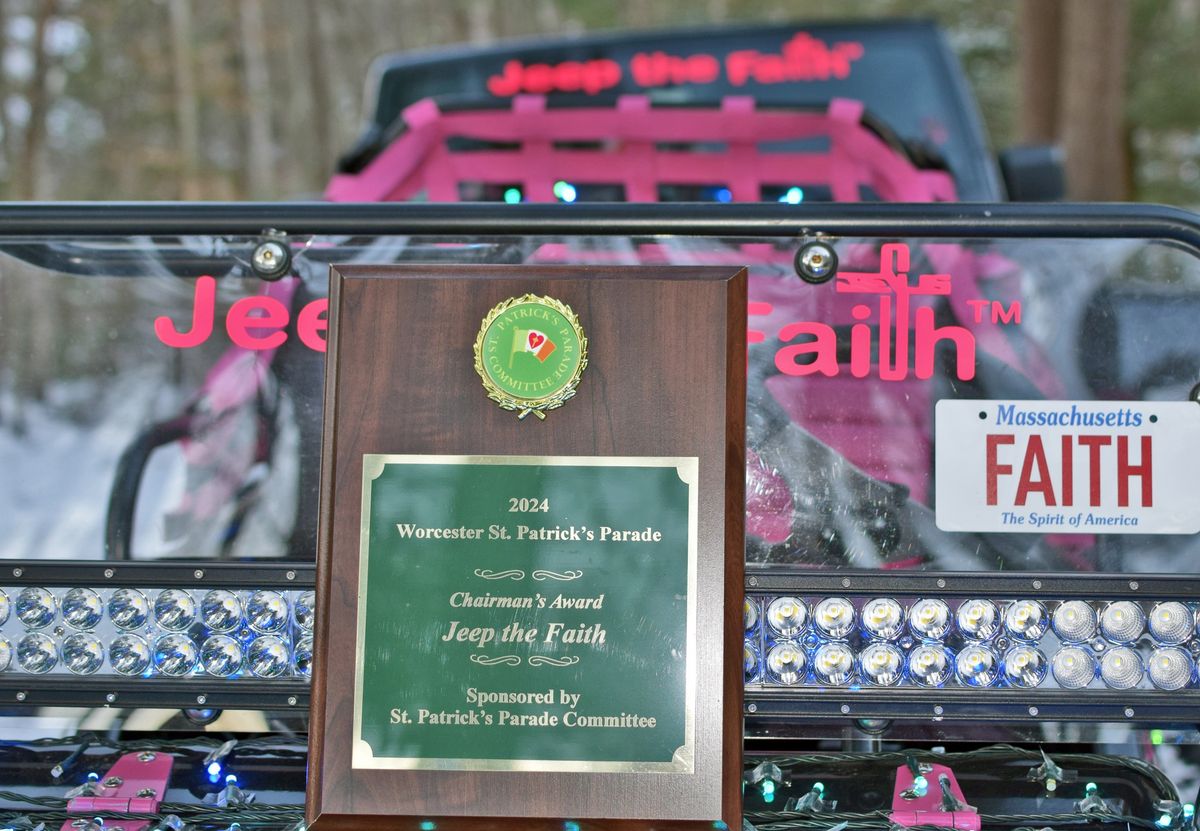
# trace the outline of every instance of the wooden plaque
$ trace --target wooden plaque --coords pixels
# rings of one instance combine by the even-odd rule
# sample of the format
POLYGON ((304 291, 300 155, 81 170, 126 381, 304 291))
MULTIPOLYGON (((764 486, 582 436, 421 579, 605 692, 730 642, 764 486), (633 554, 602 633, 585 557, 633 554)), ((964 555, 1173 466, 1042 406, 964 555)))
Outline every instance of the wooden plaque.
POLYGON ((316 656, 311 721, 307 818, 316 831, 365 828, 658 829, 740 828, 746 298, 746 272, 726 267, 340 266, 332 271, 318 555, 316 656))

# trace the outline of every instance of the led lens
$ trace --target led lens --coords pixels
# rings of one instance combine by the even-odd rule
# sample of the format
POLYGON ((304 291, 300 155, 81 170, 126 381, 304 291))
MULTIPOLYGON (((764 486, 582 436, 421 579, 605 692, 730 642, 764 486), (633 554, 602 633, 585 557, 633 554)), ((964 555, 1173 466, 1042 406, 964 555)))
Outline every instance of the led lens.
POLYGON ((985 640, 993 636, 998 630, 1000 618, 999 612, 996 606, 992 601, 984 599, 970 599, 962 603, 957 610, 956 621, 958 628, 966 638, 977 640, 985 640))
POLYGON ((30 633, 21 638, 17 646, 18 662, 22 669, 29 673, 42 674, 49 672, 58 663, 57 646, 54 639, 44 634, 38 633, 30 633))
POLYGON ((1092 638, 1096 632, 1097 620, 1096 612, 1089 603, 1081 600, 1074 600, 1061 603, 1054 611, 1052 619, 1052 625, 1055 632, 1062 641, 1070 643, 1082 643, 1092 638))
POLYGON ((1004 655, 1003 666, 1005 681, 1010 687, 1031 688, 1039 686, 1045 679, 1048 669, 1047 659, 1041 651, 1031 645, 1019 644, 1009 649, 1004 655))
POLYGON ((956 666, 959 679, 966 685, 974 687, 984 687, 991 686, 997 679, 998 662, 994 653, 986 646, 979 644, 968 644, 957 656, 956 666))
POLYGON ((1051 662, 1051 669, 1054 677, 1059 686, 1068 689, 1078 689, 1088 686, 1096 676, 1096 663, 1092 655, 1086 650, 1077 646, 1067 646, 1060 649, 1054 656, 1051 662))
POLYGON ((767 607, 766 616, 768 623, 774 631, 787 638, 794 637, 804 630, 807 620, 807 608, 804 602, 794 597, 787 596, 775 598, 767 607))
POLYGON ((113 669, 119 674, 128 676, 141 675, 149 669, 151 662, 151 651, 146 641, 140 636, 129 634, 123 634, 116 637, 109 646, 109 662, 113 669))
POLYGON ((204 624, 212 631, 218 633, 226 633, 234 631, 242 624, 242 605, 236 594, 227 590, 213 590, 206 594, 201 603, 201 617, 204 624))
POLYGON ((758 672, 758 653, 751 641, 747 640, 744 643, 744 678, 747 683, 757 680, 758 672))
POLYGON ((162 628, 172 632, 184 632, 195 622, 197 609, 195 601, 189 592, 178 589, 167 589, 159 594, 154 605, 155 620, 162 628))
POLYGON ((1193 676, 1194 666, 1190 655, 1184 650, 1177 647, 1167 647, 1154 650, 1149 659, 1147 667, 1149 676, 1156 688, 1169 691, 1179 690, 1189 685, 1193 676))
POLYGON ((306 636, 297 643, 294 656, 294 663, 297 674, 306 678, 311 678, 312 670, 313 648, 313 640, 311 636, 306 636))
POLYGON ((867 646, 860 655, 860 662, 863 674, 868 682, 877 686, 894 686, 900 682, 904 665, 904 656, 896 646, 886 643, 874 643, 867 646))
POLYGON ((902 629, 904 621, 903 609, 898 602, 890 598, 876 598, 867 602, 862 608, 862 624, 864 629, 869 636, 886 640, 891 640, 898 636, 902 629))
POLYGON ((774 645, 767 654, 767 667, 771 680, 787 685, 795 685, 803 681, 806 662, 805 653, 797 644, 789 642, 782 642, 774 645))
POLYGON ((926 598, 916 601, 911 608, 909 614, 909 625, 915 636, 925 639, 939 640, 947 634, 950 626, 950 609, 944 601, 934 598, 926 598))
POLYGON ((0 672, 8 670, 11 664, 13 651, 12 645, 8 638, 0 636, 0 672))
POLYGON ((288 669, 290 665, 290 655, 287 645, 280 638, 273 636, 264 636, 255 639, 250 645, 247 660, 249 669, 255 676, 263 678, 274 678, 283 675, 288 669))
POLYGON ((10 603, 9 598, 6 592, 0 590, 0 625, 3 625, 8 620, 10 613, 10 603))
POLYGON ((1105 638, 1116 643, 1124 644, 1131 643, 1141 636, 1145 628, 1145 616, 1140 606, 1132 601, 1114 601, 1105 607, 1100 618, 1100 629, 1105 638))
POLYGON ((254 593, 249 600, 247 606, 247 614, 250 626, 257 632, 267 634, 280 632, 285 629, 288 621, 288 605, 283 595, 278 592, 270 590, 261 590, 254 593))
POLYGON ((55 596, 47 589, 40 587, 25 587, 19 594, 16 603, 16 615, 23 625, 30 629, 42 629, 53 623, 57 613, 57 602, 55 596))
POLYGON ((63 600, 62 608, 63 618, 66 623, 73 628, 81 630, 91 630, 99 624, 103 617, 104 605, 99 595, 94 591, 84 588, 74 588, 67 593, 63 600))
POLYGON ((855 622, 855 611, 853 606, 847 599, 839 597, 829 597, 817 604, 813 614, 814 623, 821 633, 831 638, 843 638, 853 629, 855 622))
POLYGON ((813 666, 818 680, 822 683, 830 685, 843 685, 849 680, 852 674, 854 665, 854 654, 849 647, 841 643, 826 643, 819 647, 814 654, 813 661, 813 666))
POLYGON ((219 677, 230 677, 241 669, 243 658, 243 650, 238 641, 227 635, 217 634, 206 639, 201 649, 201 663, 206 673, 219 677))
POLYGON ((1015 639, 1028 641, 1037 641, 1045 633, 1049 618, 1049 614, 1043 604, 1035 600, 1026 599, 1016 601, 1008 605, 1005 612, 1004 623, 1005 630, 1015 639))
POLYGON ((1103 656, 1100 670, 1101 678, 1107 686, 1116 689, 1128 689, 1134 687, 1142 680, 1144 668, 1140 657, 1132 648, 1121 646, 1112 649, 1103 656))
POLYGON ((1181 644, 1190 638, 1195 626, 1195 621, 1192 612, 1185 604, 1175 601, 1157 603, 1151 611, 1149 617, 1149 629, 1154 638, 1161 644, 1170 645, 1181 644))
POLYGON ((139 591, 135 589, 123 588, 114 592, 109 601, 108 606, 109 617, 118 628, 126 630, 137 630, 146 624, 149 613, 149 604, 145 596, 139 591))
POLYGON ((81 675, 89 675, 98 671, 103 665, 105 652, 104 647, 99 638, 88 632, 78 632, 66 638, 62 646, 62 659, 68 670, 73 673, 81 675))
MULTIPOLYGON (((306 632, 312 632, 315 618, 315 593, 310 589, 299 594, 295 599, 294 614, 297 625, 306 632)), ((744 610, 748 630, 758 621, 758 602, 747 599, 746 603, 753 606, 753 622, 750 621, 750 611, 744 610)))
MULTIPOLYGON (((747 597, 744 602, 744 629, 748 632, 752 631, 757 625, 759 618, 758 606, 757 601, 747 597)), ((299 601, 297 601, 296 613, 299 623, 299 601)))
POLYGON ((160 673, 167 676, 178 677, 187 675, 195 669, 198 658, 198 654, 195 644, 190 637, 180 634, 172 634, 161 638, 155 643, 154 656, 154 663, 160 673))
POLYGON ((953 669, 953 656, 947 648, 940 644, 923 644, 915 647, 909 655, 908 662, 909 673, 916 684, 925 687, 939 687, 947 681, 953 669))

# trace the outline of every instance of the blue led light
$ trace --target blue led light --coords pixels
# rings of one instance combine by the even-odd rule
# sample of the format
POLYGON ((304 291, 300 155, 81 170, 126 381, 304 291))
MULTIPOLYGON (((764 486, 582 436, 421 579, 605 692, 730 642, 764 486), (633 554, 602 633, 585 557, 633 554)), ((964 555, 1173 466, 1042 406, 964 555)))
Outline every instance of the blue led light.
POLYGON ((794 205, 799 204, 803 201, 804 193, 800 187, 793 186, 787 190, 784 194, 779 197, 778 201, 780 202, 794 205))
POLYGON ((215 780, 219 778, 221 773, 222 767, 220 763, 215 760, 208 765, 207 770, 209 777, 215 780))
POLYGON ((924 775, 918 775, 913 781, 913 791, 919 796, 923 796, 927 795, 928 789, 928 781, 924 775))
POLYGON ((731 190, 728 188, 723 187, 716 190, 715 195, 716 201, 723 203, 728 203, 732 201, 733 197, 731 190))
POLYGON ((522 191, 518 188, 513 187, 505 190, 503 196, 504 202, 508 204, 516 204, 522 202, 522 191))
POLYGON ((425 820, 420 823, 420 827, 421 831, 434 831, 437 827, 435 822, 431 820, 425 820))
POLYGON ((1172 817, 1168 814, 1162 814, 1156 821, 1155 825, 1161 828, 1169 828, 1172 823, 1172 817))
POLYGON ((238 780, 236 774, 228 774, 225 779, 226 785, 236 785, 238 780))
POLYGON ((578 822, 567 820, 569 821, 564 822, 564 831, 580 831, 580 826, 578 822))
POLYGON ((763 799, 765 803, 772 803, 775 798, 775 782, 768 778, 763 780, 761 787, 763 799))

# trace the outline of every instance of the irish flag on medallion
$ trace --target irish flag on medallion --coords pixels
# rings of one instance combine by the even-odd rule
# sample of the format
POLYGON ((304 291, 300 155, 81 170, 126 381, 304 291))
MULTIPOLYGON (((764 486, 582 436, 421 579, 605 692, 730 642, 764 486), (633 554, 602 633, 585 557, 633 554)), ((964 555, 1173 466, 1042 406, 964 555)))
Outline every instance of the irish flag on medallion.
POLYGON ((540 361, 544 362, 555 349, 556 345, 544 333, 537 330, 527 330, 515 329, 514 334, 513 352, 510 356, 510 365, 513 356, 520 352, 530 352, 540 361))

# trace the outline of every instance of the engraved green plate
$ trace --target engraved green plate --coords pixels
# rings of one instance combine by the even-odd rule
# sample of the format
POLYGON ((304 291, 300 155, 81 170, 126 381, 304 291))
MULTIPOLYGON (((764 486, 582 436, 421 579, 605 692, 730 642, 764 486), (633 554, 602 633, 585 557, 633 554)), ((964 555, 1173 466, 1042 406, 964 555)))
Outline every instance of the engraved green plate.
POLYGON ((370 454, 363 457, 363 499, 353 767, 359 768, 693 773, 695 665, 696 458, 396 456, 370 454))

